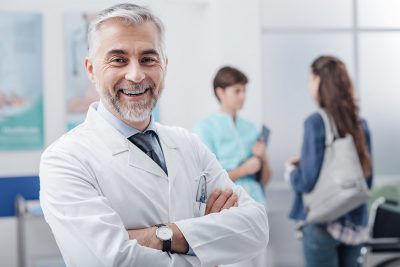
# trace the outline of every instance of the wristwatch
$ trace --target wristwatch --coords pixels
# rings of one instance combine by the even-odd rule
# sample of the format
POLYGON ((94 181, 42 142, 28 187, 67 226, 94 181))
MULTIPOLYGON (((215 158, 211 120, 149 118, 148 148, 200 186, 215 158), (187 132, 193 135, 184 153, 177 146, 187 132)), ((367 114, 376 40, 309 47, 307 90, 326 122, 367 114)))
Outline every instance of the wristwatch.
POLYGON ((171 252, 171 242, 173 234, 173 233, 172 229, 168 226, 164 224, 157 224, 159 225, 154 225, 157 227, 156 232, 156 237, 162 241, 162 251, 167 252, 171 252))

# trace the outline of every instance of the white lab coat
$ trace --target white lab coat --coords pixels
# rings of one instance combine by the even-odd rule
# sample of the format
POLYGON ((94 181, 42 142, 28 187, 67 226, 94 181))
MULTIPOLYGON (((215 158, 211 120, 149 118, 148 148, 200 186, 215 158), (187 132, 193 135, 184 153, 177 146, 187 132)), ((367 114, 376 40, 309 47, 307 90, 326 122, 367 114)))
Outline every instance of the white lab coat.
POLYGON ((268 240, 268 223, 264 207, 251 199, 246 192, 231 181, 214 156, 195 136, 180 128, 163 126, 157 123, 156 127, 164 154, 168 170, 168 177, 155 162, 125 138, 96 112, 96 103, 90 107, 85 122, 63 136, 45 150, 41 158, 40 173, 40 199, 45 217, 53 232, 67 266, 91 267, 112 266, 211 266, 236 262, 252 258, 266 247, 268 240), (141 246, 134 240, 129 240, 127 229, 137 229, 170 222, 176 223, 197 256, 171 254, 141 246), (207 195, 216 189, 232 188, 239 198, 239 206, 230 209, 196 218, 195 208, 196 194, 199 177, 203 174, 207 175, 207 195))

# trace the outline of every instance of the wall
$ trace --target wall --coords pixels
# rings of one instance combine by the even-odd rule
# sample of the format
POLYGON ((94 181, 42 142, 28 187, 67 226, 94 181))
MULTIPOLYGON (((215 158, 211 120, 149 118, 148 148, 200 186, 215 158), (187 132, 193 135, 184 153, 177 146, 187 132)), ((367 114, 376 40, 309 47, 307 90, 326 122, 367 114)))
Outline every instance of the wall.
MULTIPOLYGON (((221 0, 217 1, 210 1, 188 8, 186 3, 174 11, 181 13, 179 21, 166 16, 166 20, 180 31, 169 31, 169 40, 179 40, 173 45, 167 44, 170 56, 166 90, 161 100, 161 121, 166 124, 182 126, 192 130, 195 123, 218 108, 212 89, 212 79, 218 68, 227 64, 235 66, 242 70, 249 76, 250 82, 248 88, 249 92, 247 102, 242 112, 242 116, 250 118, 257 123, 262 123, 262 108, 261 89, 262 85, 261 66, 261 56, 259 2, 255 0, 247 1, 244 8, 242 0, 221 0), (185 38, 181 37, 181 32, 185 32, 185 38), (179 12, 183 7, 186 12, 179 12), (186 101, 178 101, 183 98, 186 101)), ((171 16, 175 16, 172 11, 171 16)))

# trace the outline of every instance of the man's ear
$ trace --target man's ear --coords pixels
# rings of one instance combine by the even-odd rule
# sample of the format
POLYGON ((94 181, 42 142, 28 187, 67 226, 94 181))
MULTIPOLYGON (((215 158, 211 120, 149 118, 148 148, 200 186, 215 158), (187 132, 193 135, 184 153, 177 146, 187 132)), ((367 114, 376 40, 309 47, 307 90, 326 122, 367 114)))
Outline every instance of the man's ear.
POLYGON ((94 70, 93 64, 90 58, 89 57, 85 57, 84 62, 84 63, 89 80, 93 82, 94 83, 95 83, 95 79, 94 70))
POLYGON ((167 69, 168 63, 168 57, 165 57, 165 69, 167 69))

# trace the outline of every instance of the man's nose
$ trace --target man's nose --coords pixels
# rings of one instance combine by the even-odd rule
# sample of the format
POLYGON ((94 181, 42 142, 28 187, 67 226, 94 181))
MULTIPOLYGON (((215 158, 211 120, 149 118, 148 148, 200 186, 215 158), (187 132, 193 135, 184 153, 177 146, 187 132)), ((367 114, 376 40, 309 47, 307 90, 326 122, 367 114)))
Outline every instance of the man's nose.
POLYGON ((130 63, 128 67, 127 72, 125 75, 125 79, 131 81, 135 83, 139 83, 144 80, 145 76, 145 74, 141 67, 139 63, 132 63, 134 62, 130 63))

